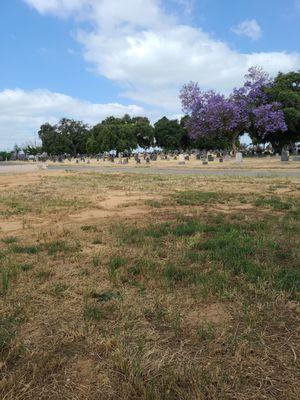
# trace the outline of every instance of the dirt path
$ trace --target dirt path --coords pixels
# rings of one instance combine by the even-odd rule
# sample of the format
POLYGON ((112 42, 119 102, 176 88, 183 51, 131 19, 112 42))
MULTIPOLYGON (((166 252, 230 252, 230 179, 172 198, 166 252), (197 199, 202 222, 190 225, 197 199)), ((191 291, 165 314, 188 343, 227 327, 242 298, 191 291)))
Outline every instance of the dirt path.
POLYGON ((184 175, 192 175, 231 176, 256 177, 285 177, 300 178, 300 170, 295 169, 293 170, 266 170, 230 169, 223 170, 209 169, 200 169, 160 168, 150 167, 152 168, 134 167, 108 167, 78 166, 49 166, 47 170, 52 171, 91 171, 103 173, 112 173, 121 172, 147 174, 184 175))

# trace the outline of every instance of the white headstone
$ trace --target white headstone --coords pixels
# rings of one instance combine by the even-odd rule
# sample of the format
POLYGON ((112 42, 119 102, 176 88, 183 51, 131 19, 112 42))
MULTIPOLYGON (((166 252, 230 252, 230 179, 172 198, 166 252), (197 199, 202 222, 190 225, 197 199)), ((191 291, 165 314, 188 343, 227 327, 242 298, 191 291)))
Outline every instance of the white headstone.
POLYGON ((237 152, 239 153, 236 153, 236 161, 237 163, 241 163, 243 160, 243 154, 241 152, 237 152))

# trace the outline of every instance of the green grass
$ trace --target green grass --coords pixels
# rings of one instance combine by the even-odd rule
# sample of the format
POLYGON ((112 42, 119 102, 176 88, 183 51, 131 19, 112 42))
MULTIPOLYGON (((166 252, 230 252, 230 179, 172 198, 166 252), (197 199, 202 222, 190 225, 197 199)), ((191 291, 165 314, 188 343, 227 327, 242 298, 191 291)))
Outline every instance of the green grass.
POLYGON ((31 245, 27 246, 15 245, 11 247, 11 252, 17 254, 27 254, 31 255, 39 253, 42 249, 41 246, 38 245, 32 246, 31 245))
POLYGON ((284 200, 279 197, 275 196, 273 196, 269 198, 263 197, 259 197, 255 202, 255 206, 260 207, 272 208, 273 209, 279 211, 292 209, 295 203, 291 200, 284 200))
POLYGON ((45 248, 49 255, 55 255, 58 253, 66 253, 70 252, 74 250, 74 247, 62 240, 56 241, 55 239, 54 241, 47 243, 42 246, 45 248))
POLYGON ((91 297, 95 299, 99 302, 107 302, 111 300, 117 300, 121 298, 121 296, 119 292, 110 291, 110 290, 108 291, 104 291, 99 293, 95 291, 92 292, 91 297))
POLYGON ((10 285, 10 276, 8 271, 7 270, 3 270, 1 274, 2 288, 1 293, 5 295, 8 290, 10 285))
POLYGON ((177 204, 182 205, 193 205, 195 206, 213 202, 215 202, 223 197, 227 199, 229 197, 216 192, 208 192, 202 191, 186 190, 188 191, 184 191, 174 194, 174 198, 177 204))
POLYGON ((16 239, 18 238, 14 236, 10 236, 5 238, 4 239, 3 237, 2 242, 6 244, 11 244, 16 243, 18 239, 16 239))
POLYGON ((116 256, 116 257, 111 258, 108 264, 108 268, 110 275, 114 275, 120 268, 127 266, 128 262, 128 259, 124 257, 120 256, 116 256))
POLYGON ((17 334, 19 327, 24 320, 25 319, 22 311, 20 308, 16 308, 12 313, 8 314, 1 313, 0 316, 0 354, 1 358, 6 356, 10 350, 10 346, 17 334))

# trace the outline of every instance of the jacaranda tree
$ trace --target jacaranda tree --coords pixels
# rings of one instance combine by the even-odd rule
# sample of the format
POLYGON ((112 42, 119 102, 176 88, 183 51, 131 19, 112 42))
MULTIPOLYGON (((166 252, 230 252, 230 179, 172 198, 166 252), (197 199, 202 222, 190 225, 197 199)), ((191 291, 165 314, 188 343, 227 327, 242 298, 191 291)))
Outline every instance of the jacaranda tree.
POLYGON ((197 83, 191 82, 182 88, 180 95, 183 111, 190 116, 187 127, 190 135, 194 140, 201 138, 223 137, 230 140, 234 154, 236 151, 236 142, 240 136, 254 129, 260 138, 265 138, 270 134, 276 132, 284 133, 287 129, 285 122, 284 115, 279 103, 275 102, 270 103, 265 93, 264 88, 272 85, 272 82, 267 74, 261 69, 256 67, 249 68, 244 85, 240 88, 236 89, 228 96, 212 91, 202 91, 197 83))

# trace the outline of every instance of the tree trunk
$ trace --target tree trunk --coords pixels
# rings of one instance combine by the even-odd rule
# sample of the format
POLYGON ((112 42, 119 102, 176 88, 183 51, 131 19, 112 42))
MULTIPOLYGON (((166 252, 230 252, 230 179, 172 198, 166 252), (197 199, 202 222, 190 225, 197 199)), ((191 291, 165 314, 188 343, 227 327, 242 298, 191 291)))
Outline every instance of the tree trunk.
POLYGON ((235 157, 236 153, 236 138, 235 136, 232 140, 232 148, 233 154, 235 157))

